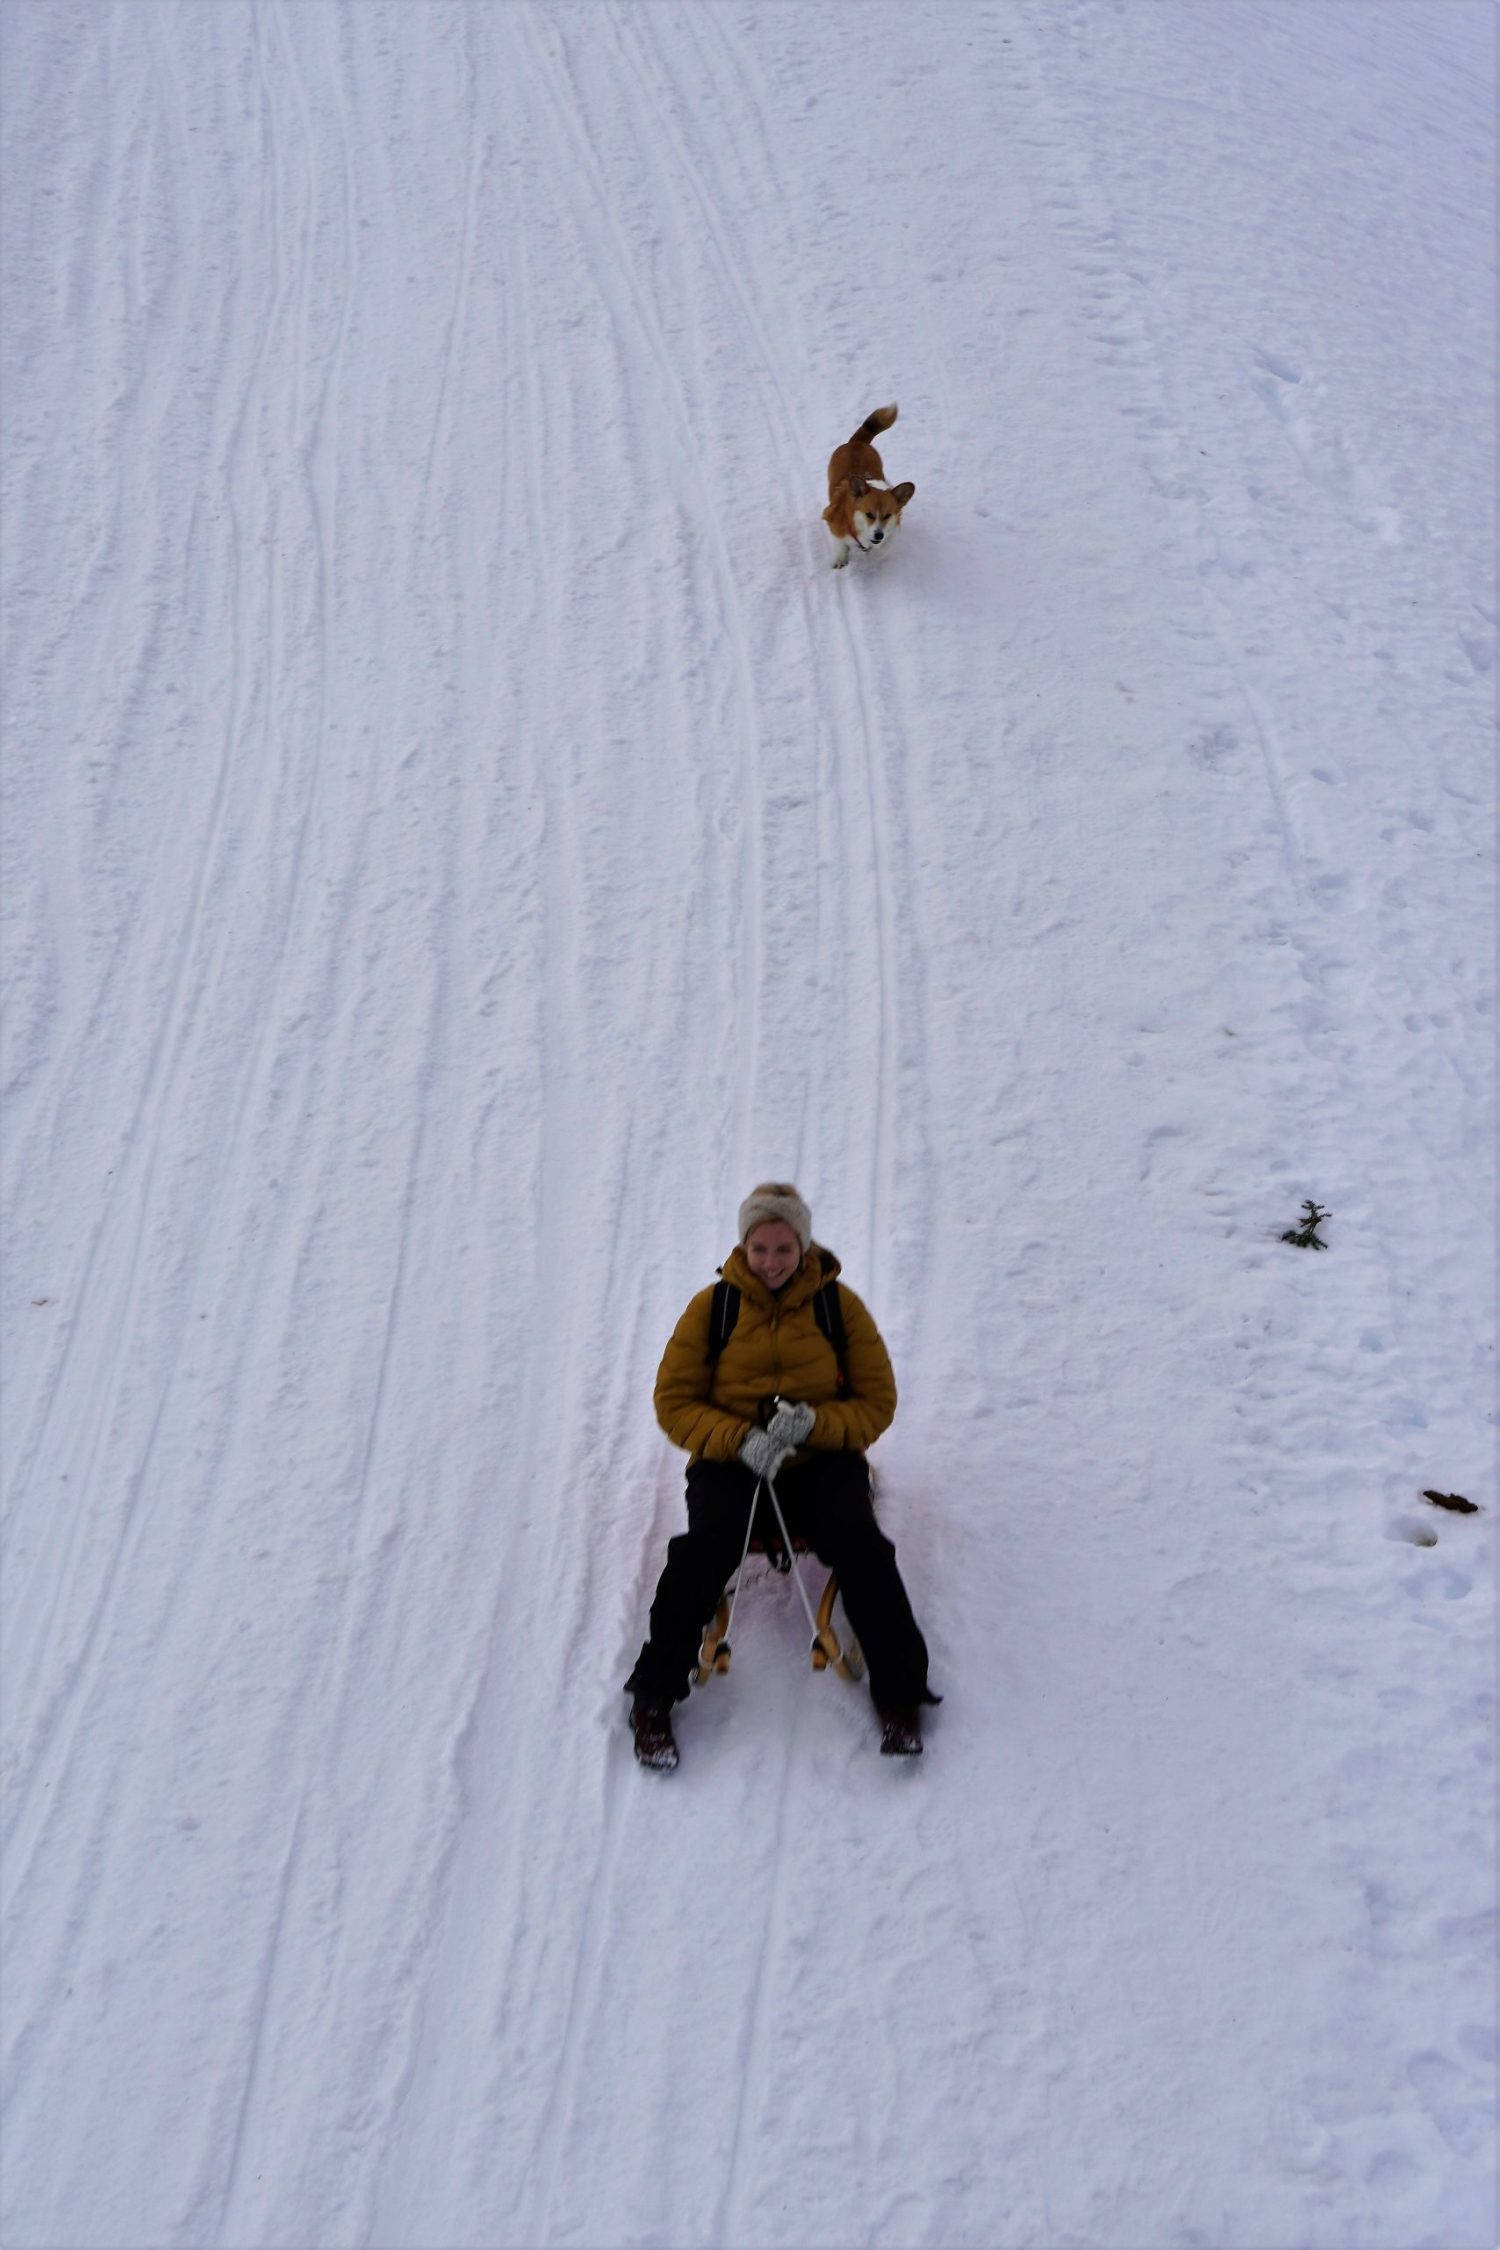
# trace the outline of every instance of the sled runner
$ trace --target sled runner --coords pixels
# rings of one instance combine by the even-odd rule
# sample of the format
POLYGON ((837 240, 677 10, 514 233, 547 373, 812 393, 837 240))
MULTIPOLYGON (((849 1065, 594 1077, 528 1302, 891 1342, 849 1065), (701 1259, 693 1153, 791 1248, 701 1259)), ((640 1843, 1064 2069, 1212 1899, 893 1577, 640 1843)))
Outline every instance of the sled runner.
POLYGON ((767 1478, 759 1489, 769 1496, 777 1520, 775 1529, 757 1522, 762 1514, 759 1496, 752 1510, 740 1564, 703 1636, 693 1683, 699 1686, 729 1670, 731 1655, 729 1630, 744 1579, 745 1564, 751 1554, 766 1556, 778 1572, 793 1575, 812 1631, 810 1658, 814 1672, 832 1668, 838 1676, 852 1683, 864 1677, 864 1659, 858 1642, 851 1629, 842 1643, 831 1621, 839 1586, 835 1575, 830 1573, 816 1613, 812 1609, 796 1558, 811 1551, 808 1540, 789 1537, 773 1483, 767 1478))

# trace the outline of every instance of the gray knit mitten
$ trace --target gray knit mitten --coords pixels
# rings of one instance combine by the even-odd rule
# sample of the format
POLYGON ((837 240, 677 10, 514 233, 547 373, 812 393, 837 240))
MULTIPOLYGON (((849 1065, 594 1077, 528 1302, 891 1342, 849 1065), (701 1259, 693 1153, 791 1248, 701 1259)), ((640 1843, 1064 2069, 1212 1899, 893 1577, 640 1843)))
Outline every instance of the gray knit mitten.
POLYGON ((793 1450, 800 1447, 810 1435, 816 1420, 816 1409, 803 1402, 781 1401, 768 1426, 768 1432, 793 1450))
POLYGON ((774 1427, 753 1427, 739 1449, 738 1459, 759 1479, 772 1481, 794 1448, 775 1434, 774 1427))

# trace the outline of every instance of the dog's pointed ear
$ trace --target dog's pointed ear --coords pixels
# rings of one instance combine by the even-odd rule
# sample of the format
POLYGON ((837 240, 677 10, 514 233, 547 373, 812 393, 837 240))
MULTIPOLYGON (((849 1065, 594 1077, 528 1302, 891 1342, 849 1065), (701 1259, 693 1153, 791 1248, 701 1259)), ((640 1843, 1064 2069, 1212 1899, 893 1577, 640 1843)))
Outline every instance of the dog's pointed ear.
POLYGON ((857 499, 863 497, 869 489, 865 479, 857 475, 851 475, 848 480, 848 489, 852 498, 857 499))
POLYGON ((914 483, 908 481, 897 485, 891 490, 891 496, 902 509, 913 497, 915 490, 914 483))

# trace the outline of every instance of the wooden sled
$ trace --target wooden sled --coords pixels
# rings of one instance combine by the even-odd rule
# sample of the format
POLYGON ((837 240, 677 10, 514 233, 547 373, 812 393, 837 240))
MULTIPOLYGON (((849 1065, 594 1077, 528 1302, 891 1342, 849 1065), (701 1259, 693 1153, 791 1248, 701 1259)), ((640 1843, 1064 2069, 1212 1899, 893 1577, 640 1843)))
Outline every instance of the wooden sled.
MULTIPOLYGON (((831 1620, 839 1589, 836 1576, 830 1572, 817 1612, 810 1654, 812 1670, 820 1672, 830 1668, 841 1678, 854 1684, 863 1678, 865 1669, 862 1651, 851 1628, 842 1643, 831 1620)), ((721 1597, 714 1617, 705 1630, 693 1684, 703 1686, 716 1674, 728 1673, 732 1653, 727 1635, 738 1588, 739 1571, 721 1597)), ((794 1539, 787 1569, 796 1571, 795 1557, 811 1551, 806 1540, 794 1539)), ((765 1555, 768 1551, 764 1541, 752 1537, 746 1554, 765 1555)))

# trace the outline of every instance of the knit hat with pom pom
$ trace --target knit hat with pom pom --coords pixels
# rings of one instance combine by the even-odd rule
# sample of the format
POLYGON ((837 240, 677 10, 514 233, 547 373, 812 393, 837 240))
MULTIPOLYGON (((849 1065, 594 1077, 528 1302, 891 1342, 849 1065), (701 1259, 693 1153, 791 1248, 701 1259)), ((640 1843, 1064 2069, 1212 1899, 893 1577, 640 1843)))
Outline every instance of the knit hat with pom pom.
POLYGON ((811 1243, 812 1225, 810 1210, 792 1183, 766 1182, 756 1187, 741 1205, 738 1213, 739 1241, 743 1245, 756 1227, 768 1221, 781 1221, 793 1230, 805 1255, 811 1243))

